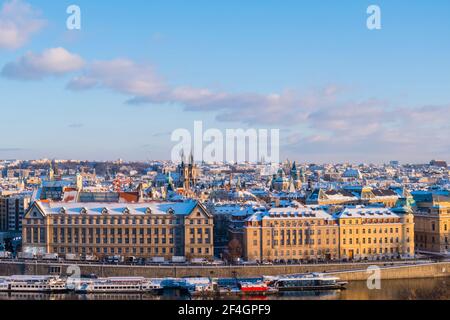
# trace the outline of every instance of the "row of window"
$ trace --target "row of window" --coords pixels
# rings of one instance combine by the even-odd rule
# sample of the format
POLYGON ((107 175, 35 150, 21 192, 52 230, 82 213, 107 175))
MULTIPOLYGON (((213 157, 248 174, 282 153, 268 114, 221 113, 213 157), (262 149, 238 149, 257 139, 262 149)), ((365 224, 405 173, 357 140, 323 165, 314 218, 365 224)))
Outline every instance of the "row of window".
POLYGON ((138 254, 174 254, 174 247, 165 248, 167 247, 158 247, 152 248, 150 247, 146 248, 142 247, 138 248, 134 247, 130 248, 131 247, 119 248, 110 248, 106 247, 102 248, 98 247, 54 247, 52 252, 62 254, 69 253, 98 254, 112 254, 110 255, 119 254, 131 254, 129 253, 138 254))
MULTIPOLYGON (((105 225, 169 225, 182 224, 182 219, 136 219, 104 218, 68 218, 62 217, 60 218, 55 218, 52 220, 53 224, 58 225, 58 224, 63 225, 105 225)), ((190 219, 187 224, 194 225, 194 224, 201 225, 207 225, 211 222, 207 219, 190 219)), ((45 220, 39 219, 26 219, 26 224, 41 224, 45 223, 45 220)))
MULTIPOLYGON (((426 243, 428 238, 427 238, 426 234, 424 237, 424 235, 420 235, 420 236, 416 234, 415 238, 417 242, 424 242, 426 243)), ((435 237, 433 235, 431 238, 431 243, 436 243, 435 237)), ((448 238, 447 236, 442 238, 446 244, 447 242, 448 244, 448 238)))
POLYGON ((45 228, 39 227, 41 228, 35 227, 33 228, 27 228, 26 237, 27 244, 28 243, 38 243, 45 244, 46 242, 46 233, 45 228))
MULTIPOLYGON (((386 236, 383 243, 383 238, 379 238, 377 241, 377 238, 373 238, 373 242, 374 244, 378 243, 381 244, 385 243, 386 244, 391 243, 391 244, 395 242, 395 243, 399 243, 399 239, 400 238, 396 237, 394 242, 394 238, 391 237, 389 240, 386 236)), ((355 242, 356 244, 360 244, 359 238, 356 238, 355 241, 353 241, 354 239, 353 238, 349 238, 347 244, 347 239, 343 237, 342 242, 343 245, 350 244, 350 245, 354 243, 355 242)), ((367 243, 370 244, 372 243, 372 238, 367 238, 367 243)), ((362 238, 362 244, 366 244, 366 238, 362 238)), ((410 243, 410 239, 409 236, 406 240, 406 242, 410 243)))
POLYGON ((138 239, 134 238, 130 239, 131 238, 94 238, 90 238, 68 237, 67 239, 61 238, 58 240, 57 238, 53 238, 53 244, 60 243, 70 243, 77 244, 75 243, 88 244, 130 244, 174 244, 175 242, 174 238, 148 238, 146 239, 142 238, 138 239))
MULTIPOLYGON (((285 250, 287 251, 282 250, 278 251, 279 250, 274 250, 273 253, 274 257, 281 257, 288 256, 286 257, 293 256, 301 256, 305 257, 314 256, 320 256, 328 254, 331 254, 332 252, 328 250, 285 250)), ((337 254, 336 250, 333 250, 333 255, 337 254)), ((266 254, 270 256, 272 252, 266 252, 266 254)), ((254 253, 256 257, 258 255, 256 251, 254 253)))
MULTIPOLYGON (((357 224, 373 224, 392 223, 401 223, 401 220, 397 218, 398 219, 394 219, 390 218, 392 219, 364 219, 360 220, 356 219, 355 220, 347 219, 341 219, 340 222, 343 225, 348 224, 352 225, 351 224, 359 225, 357 224)), ((409 223, 409 219, 408 220, 407 218, 406 223, 409 223)))
MULTIPOLYGON (((362 253, 363 254, 388 254, 401 253, 400 249, 391 247, 389 248, 363 248, 362 253)), ((356 249, 356 251, 343 249, 342 254, 343 252, 343 255, 351 254, 352 252, 357 254, 357 255, 361 254, 359 249, 356 249)), ((410 248, 408 247, 406 252, 410 253, 410 248)))
MULTIPOLYGON (((336 235, 337 233, 337 229, 333 228, 331 232, 330 233, 330 229, 325 229, 325 231, 318 229, 317 230, 311 229, 304 229, 306 230, 301 229, 297 230, 298 229, 277 230, 268 230, 266 231, 266 235, 270 237, 272 235, 275 237, 279 235, 283 236, 286 234, 287 236, 292 235, 294 236, 298 234, 299 236, 303 235, 307 236, 316 234, 319 235, 323 234, 323 233, 327 235, 331 234, 336 235)), ((254 236, 258 236, 258 230, 254 230, 253 233, 254 236)))
MULTIPOLYGON (((104 235, 116 235, 114 234, 121 235, 123 234, 128 235, 130 234, 135 235, 145 235, 143 234, 152 235, 150 234, 159 235, 174 235, 178 232, 176 228, 139 228, 141 229, 133 228, 132 229, 126 228, 70 228, 72 227, 63 228, 53 227, 53 234, 76 234, 80 234, 84 235, 89 234, 91 237, 94 233, 97 235, 103 234, 104 235)), ((206 234, 209 234, 210 230, 207 228, 206 234)))
POLYGON ((310 226, 315 225, 320 226, 324 226, 337 225, 337 222, 332 220, 314 220, 310 221, 305 221, 281 222, 276 221, 274 222, 267 222, 264 227, 279 227, 277 226, 284 227, 295 227, 310 226))
MULTIPOLYGON (((102 248, 98 247, 67 247, 54 247, 52 252, 61 254, 70 253, 97 254, 112 254, 110 255, 119 254, 150 254, 162 254, 164 255, 169 254, 173 255, 175 251, 174 247, 146 247, 148 248, 140 247, 139 248, 133 247, 131 248, 127 247, 123 248, 105 247, 102 248)), ((200 248, 190 248, 190 254, 204 254, 209 255, 211 251, 208 247, 204 248, 198 247, 200 248)), ((176 253, 181 255, 180 248, 175 248, 179 251, 176 253)))
MULTIPOLYGON (((280 240, 267 240, 266 242, 267 246, 277 246, 279 245, 284 246, 309 245, 313 245, 315 244, 315 240, 310 238, 309 239, 305 239, 299 238, 300 239, 292 238, 294 239, 280 240)), ((334 245, 336 245, 337 241, 334 237, 334 239, 327 239, 329 238, 325 239, 324 244, 328 245, 332 243, 334 245)), ((317 243, 318 245, 322 245, 322 239, 317 239, 317 243)), ((258 240, 253 240, 253 245, 256 246, 258 245, 258 240)))
MULTIPOLYGON (((347 232, 350 234, 354 234, 352 233, 359 234, 359 230, 358 228, 354 230, 352 229, 348 229, 342 228, 342 233, 344 236, 347 232)), ((384 234, 393 233, 394 233, 394 228, 385 228, 384 230, 384 234)), ((367 231, 368 234, 374 233, 372 234, 377 234, 377 230, 376 228, 370 229, 372 228, 368 228, 367 231)), ((379 234, 383 234, 383 230, 381 227, 378 231, 379 234)), ((366 233, 366 229, 364 227, 362 230, 362 234, 364 234, 366 233)), ((399 228, 395 228, 395 233, 397 233, 399 232, 399 228)), ((406 232, 408 233, 409 232, 409 228, 406 228, 406 232)))

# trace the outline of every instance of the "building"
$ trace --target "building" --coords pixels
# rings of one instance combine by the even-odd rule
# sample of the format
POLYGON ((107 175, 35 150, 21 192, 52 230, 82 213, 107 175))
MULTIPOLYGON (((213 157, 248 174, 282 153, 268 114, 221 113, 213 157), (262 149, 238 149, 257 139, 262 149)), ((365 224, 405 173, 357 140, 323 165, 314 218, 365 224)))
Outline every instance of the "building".
POLYGON ((360 203, 360 198, 356 195, 350 191, 344 189, 336 190, 325 190, 320 188, 316 189, 309 194, 306 199, 306 204, 309 205, 356 205, 360 203))
POLYGON ((24 219, 23 238, 23 252, 92 255, 102 258, 108 256, 118 255, 126 257, 163 257, 168 260, 174 256, 184 256, 188 259, 197 258, 204 258, 211 259, 213 255, 213 217, 204 206, 195 201, 173 203, 165 202, 133 203, 65 203, 46 201, 36 201, 27 212, 24 219))
POLYGON ((29 207, 31 195, 27 194, 13 194, 6 196, 0 196, 0 232, 5 232, 20 233, 22 230, 22 220, 26 211, 29 207))
POLYGON ((341 259, 351 260, 355 260, 379 258, 387 258, 410 257, 414 257, 414 218, 412 210, 401 207, 395 209, 355 206, 357 207, 348 207, 337 213, 333 216, 337 219, 339 226, 339 254, 341 259))
POLYGON ((246 222, 244 229, 244 255, 245 259, 253 261, 303 261, 317 259, 329 260, 338 259, 339 255, 339 230, 337 222, 332 216, 322 210, 316 210, 306 207, 290 208, 276 208, 272 209, 267 212, 259 212, 252 215, 246 222))
POLYGON ((309 194, 306 200, 306 204, 313 205, 360 205, 381 204, 387 207, 394 207, 400 196, 393 190, 359 186, 347 186, 341 189, 323 190, 325 189, 315 189, 313 192, 309 194))
POLYGON ((447 168, 448 166, 446 161, 442 160, 433 160, 430 162, 430 166, 434 166, 438 167, 447 168))
POLYGON ((377 204, 382 204, 387 207, 394 207, 399 199, 399 194, 391 189, 384 189, 368 187, 356 186, 358 187, 349 186, 344 188, 351 192, 360 199, 360 204, 364 205, 377 204))
POLYGON ((312 206, 300 207, 275 208, 266 212, 256 213, 246 220, 243 243, 245 259, 260 261, 273 261, 344 260, 369 260, 391 258, 409 258, 414 257, 414 217, 412 208, 407 201, 401 198, 394 209, 375 207, 353 206, 347 207, 332 215, 321 209, 312 206))
POLYGON ((429 194, 431 195, 425 198, 417 197, 421 200, 415 213, 415 236, 416 250, 424 252, 440 253, 447 254, 450 252, 450 245, 449 241, 450 235, 450 197, 429 194))
POLYGON ((256 212, 266 210, 265 207, 253 204, 229 203, 221 203, 219 204, 210 204, 208 207, 213 214, 214 220, 214 247, 215 255, 219 257, 227 253, 229 247, 230 241, 237 240, 242 245, 243 241, 245 221, 249 217, 256 212))

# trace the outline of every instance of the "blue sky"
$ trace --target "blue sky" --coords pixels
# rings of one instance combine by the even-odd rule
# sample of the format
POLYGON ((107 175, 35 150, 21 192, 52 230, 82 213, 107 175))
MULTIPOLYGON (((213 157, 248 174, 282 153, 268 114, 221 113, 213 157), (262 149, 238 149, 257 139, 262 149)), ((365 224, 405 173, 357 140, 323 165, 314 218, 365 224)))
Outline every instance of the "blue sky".
POLYGON ((169 159, 171 146, 170 132, 177 128, 192 129, 194 120, 203 120, 205 128, 281 128, 281 156, 304 162, 381 162, 396 159, 406 162, 422 162, 437 158, 450 159, 450 25, 450 2, 446 1, 298 1, 205 1, 138 1, 77 0, 73 1, 14 0, 1 2, 0 25, 0 109, 3 119, 0 128, 0 158, 28 158, 127 159, 132 160, 169 159), (366 29, 366 9, 372 3, 381 7, 382 30, 366 29), (81 30, 66 30, 66 7, 76 3, 81 9, 81 30), (22 33, 15 38, 6 37, 13 26, 22 33))

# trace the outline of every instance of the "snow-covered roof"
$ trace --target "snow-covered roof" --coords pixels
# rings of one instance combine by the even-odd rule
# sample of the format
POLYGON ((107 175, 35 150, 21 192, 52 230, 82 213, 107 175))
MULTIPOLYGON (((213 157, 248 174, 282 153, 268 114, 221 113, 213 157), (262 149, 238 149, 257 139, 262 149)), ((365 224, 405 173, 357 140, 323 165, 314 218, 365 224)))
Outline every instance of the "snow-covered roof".
POLYGON ((253 214, 252 216, 248 218, 248 221, 277 220, 284 219, 315 219, 334 220, 333 216, 329 214, 323 210, 313 210, 312 208, 306 207, 297 208, 291 207, 287 208, 275 208, 271 209, 267 212, 262 212, 253 214))
POLYGON ((340 212, 335 214, 335 218, 398 218, 400 217, 388 208, 372 207, 365 207, 367 208, 359 207, 348 207, 340 212))
POLYGON ((151 212, 151 214, 161 215, 168 214, 172 209, 174 214, 181 215, 187 215, 191 213, 197 205, 197 201, 177 202, 160 202, 138 203, 102 203, 98 202, 82 203, 65 203, 59 202, 37 201, 36 203, 43 212, 48 215, 60 214, 64 212, 69 215, 78 215, 82 214, 91 215, 101 215, 106 212, 109 215, 122 215, 126 214, 133 215, 145 215, 151 212))

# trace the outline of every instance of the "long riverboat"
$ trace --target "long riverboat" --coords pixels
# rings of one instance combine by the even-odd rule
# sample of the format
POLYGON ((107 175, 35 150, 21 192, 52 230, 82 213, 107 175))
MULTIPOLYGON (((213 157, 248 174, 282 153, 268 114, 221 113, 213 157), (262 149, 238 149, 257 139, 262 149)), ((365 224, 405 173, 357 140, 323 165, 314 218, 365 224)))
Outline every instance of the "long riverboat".
POLYGON ((111 277, 109 278, 87 279, 79 279, 75 285, 75 292, 80 293, 149 293, 155 293, 161 289, 161 280, 157 279, 147 279, 140 277, 111 277))
POLYGON ((302 275, 304 276, 278 278, 270 284, 276 289, 280 291, 306 291, 329 290, 340 290, 344 289, 348 283, 344 281, 339 281, 340 279, 336 277, 327 276, 322 274, 318 274, 314 273, 315 274, 302 275))
POLYGON ((17 276, 5 277, 0 280, 0 291, 7 292, 41 292, 48 293, 67 292, 66 281, 58 277, 50 276, 33 276, 19 275, 17 276))

